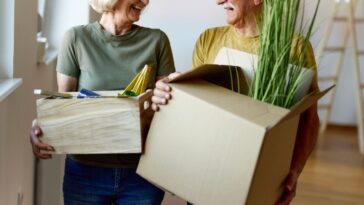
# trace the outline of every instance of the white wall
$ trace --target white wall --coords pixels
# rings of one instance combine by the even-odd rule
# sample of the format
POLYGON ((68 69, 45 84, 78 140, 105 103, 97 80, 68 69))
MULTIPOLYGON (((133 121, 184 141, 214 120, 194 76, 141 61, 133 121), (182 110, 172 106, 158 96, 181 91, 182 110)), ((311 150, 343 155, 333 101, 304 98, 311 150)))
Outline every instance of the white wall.
MULTIPOLYGON (((23 84, 4 100, 0 104, 0 205, 13 205, 17 204, 28 205, 33 205, 34 183, 34 159, 29 141, 29 134, 31 126, 31 122, 35 117, 35 104, 36 100, 33 94, 33 89, 40 88, 52 90, 56 90, 55 81, 55 71, 54 64, 49 66, 43 65, 37 65, 36 58, 37 6, 37 0, 0 0, 0 19, 1 30, 0 34, 1 44, 0 48, 1 54, 7 54, 1 56, 1 66, 4 58, 7 69, 12 73, 5 75, 8 77, 23 78, 23 84), (8 46, 6 50, 4 45, 8 46)), ((82 18, 87 24, 88 14, 87 12, 84 18, 80 17, 81 11, 88 11, 87 1, 83 0, 83 10, 79 9, 79 13, 73 12, 74 16, 70 19, 67 25, 62 27, 64 30, 73 23, 81 23, 82 18)), ((48 184, 47 189, 51 190, 56 185, 48 184)), ((80 4, 69 1, 67 4, 73 6, 80 4)), ((49 200, 46 204, 52 203, 57 204, 56 200, 49 200)), ((60 172, 59 165, 56 170, 60 172)), ((58 197, 60 192, 55 192, 58 197)), ((47 169, 45 171, 52 171, 52 169, 47 169)), ((63 32, 57 35, 62 36, 63 32)), ((56 186, 55 190, 60 190, 56 186)), ((60 28, 56 28, 60 32, 60 28)))
MULTIPOLYGON (((6 28, 13 27, 12 36, 8 36, 7 41, 13 41, 14 49, 10 49, 6 51, 9 55, 7 60, 12 61, 10 69, 11 69, 14 77, 19 78, 23 78, 23 85, 20 87, 6 99, 0 103, 0 148, 1 152, 0 163, 0 203, 5 205, 18 204, 29 205, 33 204, 33 158, 29 143, 29 134, 31 119, 34 119, 35 109, 34 111, 35 103, 31 89, 35 82, 35 78, 37 74, 35 53, 36 47, 35 39, 37 19, 36 16, 36 0, 29 0, 25 1, 18 0, 14 1, 6 1, 13 3, 15 10, 14 25, 6 28), (18 199, 23 198, 22 203, 17 203, 18 199)), ((7 19, 12 22, 9 18, 13 18, 9 16, 7 19)))
MULTIPOLYGON (((64 33, 70 28, 77 25, 83 25, 88 23, 90 14, 89 6, 87 0, 81 0, 77 1, 71 0, 45 0, 44 20, 42 26, 43 34, 47 39, 51 47, 57 50, 62 42, 64 33)), ((40 160, 36 165, 37 170, 36 177, 36 205, 49 205, 51 200, 52 204, 63 205, 63 199, 62 188, 63 176, 64 156, 55 156, 50 160, 40 160)), ((41 88, 51 90, 57 90, 56 84, 56 77, 55 64, 53 64, 47 66, 43 65, 39 66, 37 68, 48 72, 38 73, 37 79, 39 79, 38 88, 41 88)))
MULTIPOLYGON (((355 93, 354 88, 354 77, 352 63, 352 44, 351 39, 345 55, 344 65, 337 85, 337 94, 334 101, 333 111, 330 122, 335 124, 352 125, 356 125, 355 93)), ((317 32, 312 41, 316 47, 322 38, 323 32, 327 24, 334 5, 332 0, 322 0, 322 4, 320 10, 317 23, 317 32)), ((335 68, 338 56, 337 54, 326 54, 319 65, 319 76, 327 76, 331 74, 335 68)), ((345 25, 342 23, 336 23, 329 42, 329 45, 334 46, 342 46, 342 40, 345 29, 345 25)), ((358 41, 360 49, 364 50, 364 28, 363 25, 357 27, 357 34, 359 39, 363 39, 358 41)), ((358 7, 358 14, 362 16, 363 14, 364 4, 358 7)), ((307 6, 307 11, 312 11, 313 2, 307 6)), ((361 69, 364 69, 364 62, 362 57, 361 60, 361 69)), ((321 88, 327 87, 328 83, 321 83, 321 88)), ((362 80, 364 80, 364 76, 362 72, 362 80)), ((346 15, 345 11, 340 14, 346 15)))
MULTIPOLYGON (((225 13, 221 6, 217 6, 214 0, 206 0, 194 1, 192 0, 182 1, 152 0, 149 6, 141 18, 140 25, 150 27, 161 28, 169 36, 174 54, 177 70, 182 71, 186 70, 190 68, 193 48, 195 42, 201 32, 206 28, 225 25, 225 13)), ((344 64, 343 72, 338 83, 338 91, 333 109, 333 113, 330 122, 335 124, 356 125, 356 119, 355 115, 353 77, 349 53, 347 53, 344 64)), ((316 26, 315 34, 312 40, 313 46, 316 48, 320 39, 322 38, 322 33, 327 23, 328 18, 333 6, 334 0, 322 0, 322 3, 316 26)), ((328 75, 334 67, 336 58, 328 55, 319 66, 319 76, 328 75)), ((338 26, 333 33, 333 37, 329 43, 334 43, 340 40, 343 27, 338 26)), ((313 12, 316 1, 307 0, 305 15, 310 16, 313 12)), ((359 35, 363 36, 364 27, 359 27, 359 35)), ((321 88, 327 87, 328 85, 321 84, 321 88)), ((362 39, 361 44, 362 49, 364 41, 362 39)), ((362 69, 364 66, 364 62, 362 59, 362 69)))
POLYGON ((0 3, 0 26, 1 30, 0 35, 0 78, 11 78, 13 75, 12 69, 13 65, 13 55, 14 33, 14 1, 5 0, 1 0, 0 3))
POLYGON ((149 5, 138 24, 149 27, 158 28, 166 32, 170 40, 175 60, 177 70, 182 71, 187 70, 191 67, 192 59, 192 53, 194 45, 200 33, 207 28, 225 25, 225 11, 215 4, 215 0, 202 0, 196 1, 192 0, 182 1, 156 0, 151 0, 149 5))
POLYGON ((52 47, 58 48, 62 41, 63 35, 67 30, 73 26, 78 25, 86 24, 89 20, 89 16, 88 1, 86 0, 46 0, 45 3, 44 19, 42 27, 44 32, 43 31, 44 36, 48 38, 48 41, 52 47))

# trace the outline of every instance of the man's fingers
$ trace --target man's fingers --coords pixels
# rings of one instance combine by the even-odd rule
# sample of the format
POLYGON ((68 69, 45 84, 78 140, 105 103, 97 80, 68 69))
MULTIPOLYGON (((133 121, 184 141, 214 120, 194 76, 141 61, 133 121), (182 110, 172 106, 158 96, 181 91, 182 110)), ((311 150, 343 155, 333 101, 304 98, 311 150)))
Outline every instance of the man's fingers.
POLYGON ((296 172, 292 171, 291 170, 286 180, 285 190, 286 188, 289 191, 293 191, 295 189, 297 182, 298 178, 298 174, 296 172))
POLYGON ((158 112, 160 109, 158 105, 154 103, 152 103, 152 109, 156 112, 158 112))
POLYGON ((289 205, 291 201, 292 201, 296 194, 296 191, 294 190, 292 191, 286 191, 284 194, 283 198, 281 198, 281 200, 276 204, 279 205, 289 205))
POLYGON ((289 205, 291 201, 292 201, 296 194, 297 182, 298 178, 298 174, 296 171, 292 170, 291 170, 285 181, 284 193, 283 194, 280 199, 276 204, 277 205, 289 205))
POLYGON ((169 81, 175 78, 180 75, 182 75, 179 73, 173 73, 168 76, 158 81, 157 82, 155 87, 156 87, 153 92, 152 102, 152 109, 157 112, 157 111, 161 110, 160 109, 159 105, 164 105, 168 104, 168 101, 172 99, 172 95, 170 93, 172 90, 170 86, 168 84, 169 81))
POLYGON ((171 87, 166 83, 164 79, 163 80, 157 81, 156 86, 157 89, 164 91, 169 92, 171 91, 171 87))
POLYGON ((158 89, 154 89, 153 94, 153 95, 158 97, 167 99, 171 99, 171 94, 167 93, 169 92, 165 92, 163 91, 158 89))
POLYGON ((168 80, 170 81, 181 75, 181 73, 179 72, 175 72, 168 75, 168 80))
POLYGON ((164 98, 156 97, 158 96, 153 96, 152 98, 152 102, 155 104, 159 104, 166 105, 168 102, 168 100, 164 98))

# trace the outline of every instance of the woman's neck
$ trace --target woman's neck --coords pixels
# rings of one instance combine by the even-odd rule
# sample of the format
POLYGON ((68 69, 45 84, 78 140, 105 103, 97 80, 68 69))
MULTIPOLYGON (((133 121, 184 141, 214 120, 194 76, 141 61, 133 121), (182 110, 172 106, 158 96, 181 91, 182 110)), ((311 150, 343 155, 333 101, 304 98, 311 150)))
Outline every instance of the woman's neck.
POLYGON ((113 35, 123 35, 129 32, 132 28, 133 23, 123 21, 122 18, 122 16, 114 12, 105 12, 104 14, 103 12, 101 19, 100 18, 100 23, 104 29, 113 35))

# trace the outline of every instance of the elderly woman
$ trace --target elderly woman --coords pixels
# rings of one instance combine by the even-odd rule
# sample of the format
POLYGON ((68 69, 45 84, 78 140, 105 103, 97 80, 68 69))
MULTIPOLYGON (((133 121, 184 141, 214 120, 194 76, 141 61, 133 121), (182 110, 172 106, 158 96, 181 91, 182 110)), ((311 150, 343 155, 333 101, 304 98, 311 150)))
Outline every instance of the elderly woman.
MULTIPOLYGON (((262 15, 262 8, 263 0, 216 0, 217 4, 222 6, 226 11, 226 19, 228 26, 220 27, 209 29, 202 33, 195 46, 192 63, 192 67, 197 67, 203 64, 210 64, 214 63, 216 56, 222 48, 234 49, 250 53, 257 53, 259 49, 259 29, 255 21, 262 15)), ((307 160, 314 147, 318 134, 319 122, 317 112, 317 104, 315 104, 301 115, 295 147, 293 159, 291 165, 291 169, 286 181, 285 187, 285 191, 277 204, 289 204, 295 195, 298 177, 302 171, 307 160)), ((157 82, 153 98, 153 110, 158 111, 161 105, 165 105, 172 99, 171 92, 171 88, 166 83, 180 74, 174 73, 165 78, 157 82)), ((306 50, 305 59, 305 67, 316 69, 316 64, 311 46, 306 50)), ((317 90, 318 86, 316 78, 311 85, 311 91, 317 90)))
MULTIPOLYGON (((57 76, 58 88, 60 92, 76 91, 83 88, 91 90, 114 90, 125 88, 137 73, 148 63, 154 70, 151 75, 151 87, 158 78, 167 75, 175 70, 171 48, 168 38, 161 30, 142 27, 135 24, 139 19, 143 10, 148 4, 150 0, 91 0, 90 4, 94 10, 102 14, 100 21, 86 25, 74 27, 65 34, 63 43, 60 50, 57 68, 57 76)), ((66 158, 65 172, 63 188, 65 205, 112 205, 129 204, 152 205, 160 204, 163 198, 164 192, 150 184, 135 173, 137 164, 140 156, 136 154, 107 154, 105 155, 71 155, 66 158)), ((31 134, 31 141, 35 156, 42 159, 49 159, 52 155, 42 154, 39 150, 51 150, 51 146, 41 142, 39 137, 43 131, 34 123, 31 134)))

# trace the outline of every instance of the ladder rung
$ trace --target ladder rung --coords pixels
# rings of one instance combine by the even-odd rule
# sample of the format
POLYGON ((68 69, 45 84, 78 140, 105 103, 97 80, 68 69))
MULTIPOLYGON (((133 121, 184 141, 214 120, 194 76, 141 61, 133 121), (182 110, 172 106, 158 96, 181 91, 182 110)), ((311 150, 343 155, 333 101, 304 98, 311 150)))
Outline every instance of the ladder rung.
MULTIPOLYGON (((334 20, 336 21, 340 21, 338 22, 342 21, 340 22, 345 21, 346 21, 349 19, 346 17, 335 17, 334 20)), ((364 23, 364 18, 356 18, 353 20, 357 23, 364 23)))
POLYGON ((364 89, 364 84, 360 84, 360 88, 363 89, 364 89))
POLYGON ((337 81, 337 77, 333 76, 326 76, 324 77, 320 77, 319 76, 318 81, 337 81))
POLYGON ((364 50, 362 51, 357 51, 357 55, 364 55, 364 50))
POLYGON ((326 46, 325 51, 330 52, 344 52, 345 50, 345 48, 343 47, 327 47, 326 46))
POLYGON ((330 104, 321 104, 323 105, 318 105, 318 109, 330 109, 332 105, 330 104))

